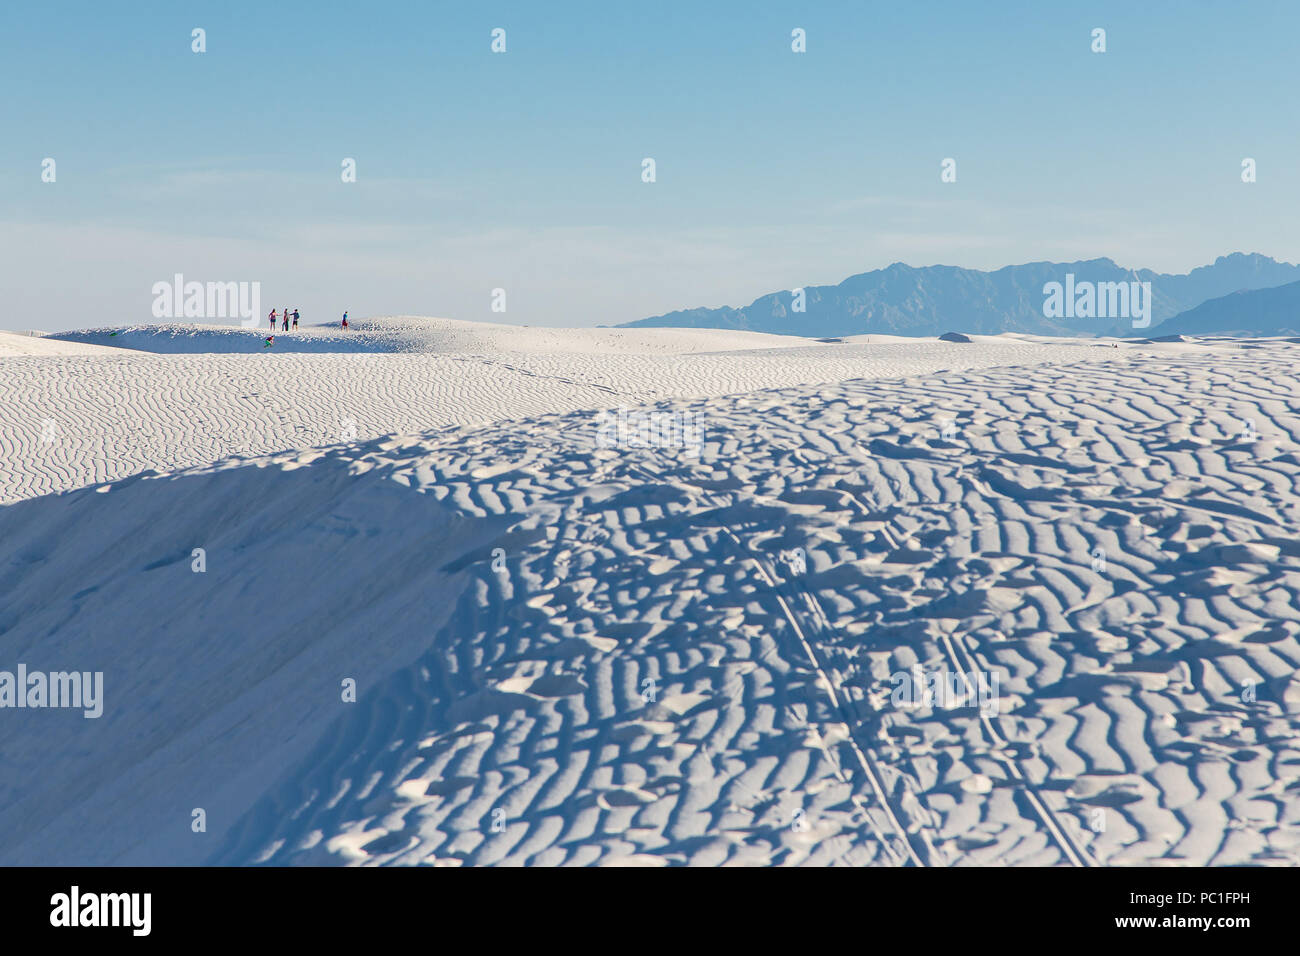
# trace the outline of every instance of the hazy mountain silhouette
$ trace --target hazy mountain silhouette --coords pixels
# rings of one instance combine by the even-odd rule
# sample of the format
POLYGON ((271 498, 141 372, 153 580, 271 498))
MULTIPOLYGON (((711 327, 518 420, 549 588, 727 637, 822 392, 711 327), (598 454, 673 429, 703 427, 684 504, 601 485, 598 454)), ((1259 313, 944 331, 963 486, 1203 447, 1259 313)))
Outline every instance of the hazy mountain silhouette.
POLYGON ((1233 334, 1258 336, 1273 335, 1300 335, 1300 281, 1276 287, 1236 292, 1204 302, 1161 323, 1152 334, 1233 334))
POLYGON ((952 330, 984 334, 1015 332, 1055 335, 1148 335, 1162 322, 1212 299, 1240 290, 1258 290, 1300 281, 1300 267, 1258 254, 1233 253, 1187 274, 1171 275, 1123 268, 1107 258, 1067 263, 1033 262, 988 272, 941 265, 914 267, 901 263, 851 277, 834 286, 805 287, 805 312, 792 312, 793 295, 789 289, 763 296, 745 308, 689 309, 630 322, 627 326, 725 328, 810 336, 838 336, 869 333, 929 336, 952 330), (1077 282, 1151 282, 1151 327, 1135 331, 1131 319, 1101 318, 1049 318, 1044 315, 1045 283, 1063 282, 1070 272, 1077 282))

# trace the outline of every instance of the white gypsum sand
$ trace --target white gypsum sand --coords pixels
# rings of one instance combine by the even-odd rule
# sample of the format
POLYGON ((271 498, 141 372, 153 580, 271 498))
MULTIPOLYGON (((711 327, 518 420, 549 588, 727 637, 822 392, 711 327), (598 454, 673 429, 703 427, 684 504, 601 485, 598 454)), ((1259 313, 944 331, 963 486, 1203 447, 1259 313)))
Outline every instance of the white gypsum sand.
POLYGON ((925 340, 787 346, 664 334, 595 351, 584 331, 523 330, 515 348, 350 355, 128 354, 0 357, 5 383, 5 587, 0 593, 0 667, 104 671, 104 714, 8 710, 0 721, 0 863, 863 864, 1291 864, 1300 856, 1299 485, 1296 347, 1289 342, 1127 343, 1122 348, 980 336, 969 346, 925 340), (645 404, 703 427, 697 455, 679 447, 601 447, 597 410, 645 404), (917 672, 996 676, 992 708, 896 702, 897 676, 917 672), (310 449, 350 413, 357 440, 310 449), (570 347, 529 350, 531 331, 570 347), (191 832, 192 809, 206 810, 207 834, 191 832), (340 699, 343 680, 357 680, 357 703, 340 699))
POLYGON ((407 318, 365 323, 348 332, 326 327, 278 334, 272 349, 262 347, 267 332, 226 326, 152 326, 32 338, 9 336, 19 345, 30 342, 31 353, 5 361, 6 402, 0 406, 0 451, 7 465, 0 477, 0 503, 113 480, 150 470, 165 471, 226 459, 455 426, 472 426, 569 410, 629 406, 666 398, 714 396, 791 385, 927 374, 940 370, 1112 357, 1112 352, 1087 343, 1033 343, 999 335, 969 345, 901 338, 829 345, 795 337, 706 330, 646 329, 553 330, 407 318))

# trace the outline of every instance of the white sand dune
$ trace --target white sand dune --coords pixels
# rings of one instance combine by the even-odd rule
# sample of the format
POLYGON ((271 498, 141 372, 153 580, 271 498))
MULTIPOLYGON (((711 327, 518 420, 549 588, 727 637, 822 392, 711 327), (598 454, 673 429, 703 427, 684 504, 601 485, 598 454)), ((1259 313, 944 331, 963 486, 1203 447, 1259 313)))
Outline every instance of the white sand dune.
POLYGON ((55 441, 6 438, 5 584, 0 591, 0 665, 105 671, 105 715, 8 710, 0 726, 0 863, 566 865, 1300 864, 1300 473, 1299 350, 1293 344, 1058 345, 999 341, 849 344, 675 357, 659 366, 643 353, 610 353, 584 366, 577 354, 318 356, 146 355, 0 359, 8 394, 34 396, 0 433, 67 402, 55 441), (597 409, 645 402, 703 423, 700 449, 599 447, 597 409), (915 669, 997 676, 992 709, 897 704, 894 679, 915 669), (385 405, 362 429, 424 432, 301 450, 356 398, 385 405), (125 469, 168 456, 184 469, 51 496, 82 483, 95 453, 133 454, 125 469), (76 421, 121 407, 138 432, 87 429, 69 449, 76 421), (216 463, 202 456, 239 443, 249 457, 276 440, 295 450, 216 463), (357 703, 339 699, 344 679, 358 680, 357 703), (191 811, 207 811, 207 833, 192 832, 191 811), (205 548, 207 571, 191 571, 192 549, 205 548))
MULTIPOLYGON (((520 352, 550 354, 674 354, 768 348, 786 348, 815 341, 774 334, 704 329, 554 329, 423 317, 401 316, 350 320, 350 328, 344 331, 339 323, 317 324, 286 332, 274 332, 274 353, 307 352, 453 353, 462 354, 520 352)), ((154 324, 71 331, 50 336, 63 341, 115 346, 159 353, 259 353, 267 351, 265 339, 272 334, 265 319, 258 327, 249 329, 228 325, 188 323, 154 324)))
POLYGON ((123 350, 90 343, 52 338, 39 335, 0 331, 0 358, 31 356, 65 356, 76 355, 109 356, 123 350))
POLYGON ((261 350, 262 334, 232 327, 145 327, 33 339, 49 349, 68 349, 7 360, 3 370, 9 400, 0 406, 0 453, 7 465, 0 477, 0 503, 115 480, 150 469, 164 471, 245 456, 449 427, 682 397, 703 397, 857 378, 894 378, 1001 365, 1112 358, 1112 350, 1076 343, 1037 344, 991 338, 968 346, 918 339, 852 344, 820 344, 801 338, 703 330, 562 330, 493 326, 447 320, 402 320, 367 322, 356 331, 278 335, 274 349, 261 350), (107 350, 103 342, 119 342, 131 348, 107 350), (286 339, 303 351, 284 351, 286 339), (330 352, 346 346, 357 352, 330 352))

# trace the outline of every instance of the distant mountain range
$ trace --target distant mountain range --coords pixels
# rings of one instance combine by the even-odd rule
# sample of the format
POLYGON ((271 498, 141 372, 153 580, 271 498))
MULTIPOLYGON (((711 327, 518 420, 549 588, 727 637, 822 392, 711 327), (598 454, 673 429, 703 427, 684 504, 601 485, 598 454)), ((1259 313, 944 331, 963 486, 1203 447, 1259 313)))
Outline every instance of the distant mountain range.
POLYGON ((1300 282, 1293 282, 1282 286, 1237 292, 1207 301, 1161 323, 1156 334, 1183 334, 1200 335, 1227 334, 1265 336, 1300 335, 1300 282))
POLYGON ((726 328, 817 337, 833 337, 868 333, 931 336, 950 331, 984 334, 1007 332, 1079 336, 1097 335, 1142 336, 1188 332, 1246 331, 1251 334, 1271 334, 1288 321, 1294 330, 1296 310, 1286 304, 1300 305, 1300 267, 1258 254, 1233 253, 1183 275, 1124 269, 1108 258, 1066 263, 1037 262, 1006 267, 990 272, 947 266, 914 267, 901 263, 851 277, 834 286, 807 287, 803 291, 802 312, 794 289, 765 295, 744 308, 689 309, 626 323, 626 327, 726 328), (1134 329, 1132 316, 1145 313, 1151 325, 1134 329), (1060 283, 1056 302, 1045 290, 1049 283, 1060 283))

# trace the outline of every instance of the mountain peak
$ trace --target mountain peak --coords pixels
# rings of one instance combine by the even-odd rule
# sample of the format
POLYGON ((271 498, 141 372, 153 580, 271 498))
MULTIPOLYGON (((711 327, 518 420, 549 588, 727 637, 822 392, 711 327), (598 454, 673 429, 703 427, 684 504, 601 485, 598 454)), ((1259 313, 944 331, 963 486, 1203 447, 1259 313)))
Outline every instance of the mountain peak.
POLYGON ((735 329, 816 337, 830 337, 868 333, 933 336, 955 328, 978 334, 1018 333, 1079 336, 1132 334, 1134 318, 1127 295, 1120 300, 1115 283, 1127 276, 1151 282, 1151 295, 1142 317, 1156 324, 1211 300, 1241 289, 1254 290, 1300 281, 1300 267, 1257 254, 1231 253, 1181 276, 1121 267, 1108 256, 1067 263, 1035 262, 986 271, 939 264, 917 267, 898 260, 881 269, 854 275, 833 286, 816 286, 816 295, 808 295, 798 312, 788 290, 767 293, 744 308, 686 309, 625 324, 640 327, 655 326, 735 329), (1078 309, 1048 310, 1045 285, 1053 281, 1068 284, 1070 274, 1081 296, 1093 295, 1078 309), (1105 300, 1088 288, 1104 284, 1110 289, 1105 300))

